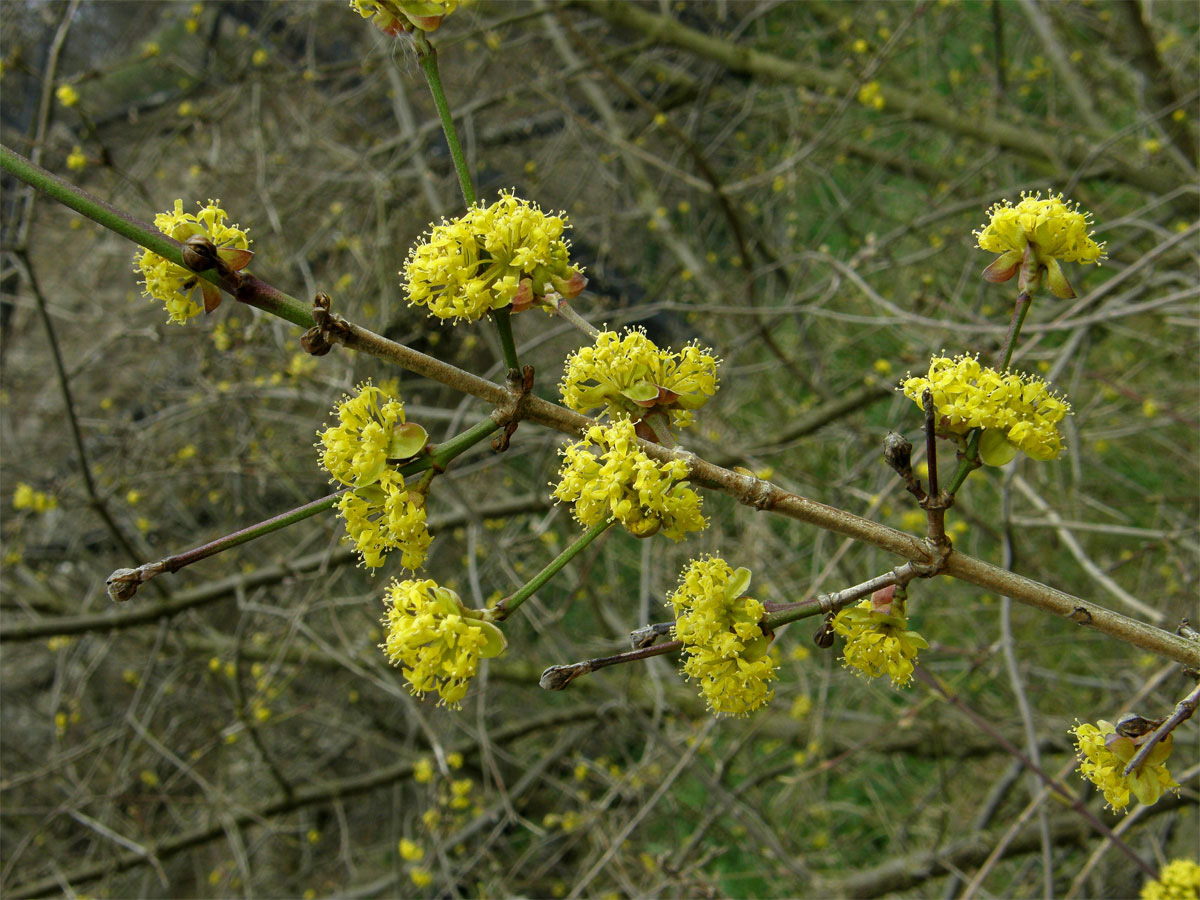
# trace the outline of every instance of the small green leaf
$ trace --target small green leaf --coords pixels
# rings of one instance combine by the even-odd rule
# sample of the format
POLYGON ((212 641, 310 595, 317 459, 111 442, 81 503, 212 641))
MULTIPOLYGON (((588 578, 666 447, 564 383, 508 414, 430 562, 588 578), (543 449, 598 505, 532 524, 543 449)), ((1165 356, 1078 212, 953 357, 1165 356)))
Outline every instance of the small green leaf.
POLYGON ((471 624, 477 624, 485 636, 486 642, 480 652, 482 658, 494 658, 503 653, 507 646, 507 642, 502 632, 495 624, 488 622, 475 622, 471 624))
POLYGON ((983 430, 979 446, 980 458, 984 464, 991 466, 1002 466, 1014 459, 1019 449, 1007 440, 1002 432, 994 429, 983 430))
POLYGON ((387 455, 389 459, 402 460, 410 458, 421 452, 428 443, 428 432, 418 424, 411 422, 394 427, 391 437, 387 455))
POLYGON ((707 403, 710 398, 700 393, 679 393, 675 402, 677 406, 685 410, 694 410, 698 409, 707 403))
POLYGON ((725 589, 725 596, 729 599, 735 599, 744 595, 751 582, 752 574, 748 568, 740 567, 734 571, 731 580, 725 589))
POLYGON ((740 656, 751 663, 764 657, 768 652, 771 641, 766 635, 744 642, 744 648, 740 656))
POLYGON ((643 380, 635 383, 628 388, 624 389, 620 393, 627 398, 637 403, 646 403, 657 399, 659 395, 659 390, 658 386, 648 381, 643 380))
POLYGON ((447 616, 454 615, 463 615, 465 610, 461 601, 455 593, 449 589, 438 586, 432 589, 432 593, 435 600, 434 609, 447 616))
POLYGON ((353 486, 359 495, 371 502, 382 502, 382 492, 377 490, 379 494, 379 500, 377 501, 370 497, 360 489, 374 485, 378 480, 387 467, 387 463, 385 459, 380 459, 377 463, 370 468, 362 471, 356 479, 353 486))

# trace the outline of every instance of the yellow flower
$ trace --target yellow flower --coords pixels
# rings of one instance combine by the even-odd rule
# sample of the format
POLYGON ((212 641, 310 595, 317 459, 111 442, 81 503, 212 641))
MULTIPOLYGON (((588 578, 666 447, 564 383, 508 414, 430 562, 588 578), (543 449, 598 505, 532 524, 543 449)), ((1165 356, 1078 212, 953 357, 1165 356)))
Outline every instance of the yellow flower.
POLYGON ((336 408, 338 423, 320 432, 321 464, 338 481, 353 488, 373 484, 388 467, 389 458, 398 459, 411 457, 424 448, 424 428, 406 423, 403 402, 368 381, 359 385, 355 396, 345 395, 336 408))
POLYGON ((426 31, 436 30, 444 18, 456 9, 459 0, 351 0, 350 6, 364 18, 371 19, 380 30, 391 36, 397 36, 403 31, 411 31, 413 27, 426 31))
POLYGON ((537 206, 505 192, 489 207, 474 205, 462 216, 433 226, 425 240, 411 250, 403 272, 410 304, 428 307, 430 315, 453 320, 473 321, 493 310, 510 305, 516 313, 536 303, 557 304, 558 298, 571 299, 587 284, 580 270, 569 263, 569 245, 562 237, 567 222, 562 216, 546 215, 537 206))
POLYGON ((29 509, 36 513, 44 513, 57 507, 57 499, 41 491, 36 490, 28 484, 21 482, 16 487, 13 497, 13 508, 17 510, 29 509))
POLYGON ((86 168, 88 160, 86 155, 84 154, 80 145, 75 145, 66 158, 66 164, 68 168, 73 171, 80 171, 86 168))
POLYGON ((1200 900, 1200 865, 1193 861, 1184 859, 1177 859, 1167 864, 1161 871, 1159 880, 1150 880, 1143 887, 1140 894, 1141 900, 1200 900))
POLYGON ((410 878, 415 886, 420 887, 425 887, 432 883, 432 875, 426 868, 416 867, 410 870, 410 878))
POLYGON ((857 94, 857 99, 862 105, 870 107, 876 110, 882 110, 885 105, 885 100, 882 94, 880 83, 877 81, 871 81, 862 85, 857 94))
POLYGON ((364 564, 370 569, 381 566, 388 550, 399 549, 403 552, 402 564, 413 571, 421 566, 432 539, 427 531, 424 495, 405 488, 404 478, 394 464, 418 454, 425 447, 428 435, 420 425, 406 422, 402 401, 367 382, 360 385, 355 397, 345 396, 336 409, 338 424, 319 431, 322 464, 336 482, 355 488, 340 498, 337 505, 364 564))
POLYGON ((564 460, 560 473, 560 480, 553 493, 558 500, 574 503, 575 518, 587 528, 613 515, 629 532, 639 537, 647 537, 660 531, 673 540, 681 540, 686 533, 703 529, 708 524, 701 513, 702 500, 694 491, 680 483, 688 474, 687 464, 679 459, 660 464, 648 457, 638 444, 633 423, 624 419, 590 428, 584 439, 562 449, 564 460))
POLYGON ((844 666, 856 669, 866 677, 873 678, 887 673, 895 687, 902 687, 910 682, 919 649, 927 648, 928 644, 920 634, 907 628, 907 618, 900 602, 890 600, 881 605, 872 599, 866 599, 854 607, 841 610, 834 621, 834 630, 846 638, 844 649, 844 666))
POLYGON ((641 329, 633 328, 622 336, 608 330, 597 335, 593 346, 580 348, 566 360, 560 391, 564 404, 581 414, 603 405, 612 418, 626 417, 636 421, 658 410, 670 411, 675 426, 684 428, 692 422, 691 411, 700 408, 715 394, 718 386, 716 375, 717 360, 710 349, 701 349, 693 342, 678 353, 659 349, 641 329))
POLYGON ((1002 254, 984 272, 984 278, 994 282, 1006 281, 1020 270, 1019 291, 1032 291, 1044 270, 1051 291, 1057 297, 1068 299, 1075 295, 1058 262, 1098 263, 1105 258, 1104 243, 1096 243, 1089 232, 1090 214, 1066 203, 1061 194, 1041 199, 1040 192, 1032 195, 1022 192, 1022 200, 1014 207, 1007 199, 997 203, 989 210, 989 221, 981 230, 974 232, 981 250, 1002 254))
POLYGON ((392 582, 384 601, 387 608, 383 623, 386 627, 385 643, 380 645, 393 665, 400 665, 414 695, 421 696, 430 691, 440 694, 440 704, 457 707, 466 693, 469 681, 477 672, 480 659, 499 656, 507 645, 500 630, 494 624, 484 621, 480 612, 466 609, 455 592, 428 580, 392 582))
POLYGON ((1068 402, 1049 391, 1045 382, 1034 377, 1010 371, 1002 373, 981 365, 974 356, 964 355, 952 359, 934 356, 927 376, 909 376, 901 385, 902 392, 923 409, 922 393, 930 388, 938 417, 937 429, 940 435, 964 435, 973 428, 985 429, 980 442, 981 460, 990 465, 1003 465, 1013 458, 1019 449, 1034 459, 1045 461, 1056 458, 1064 448, 1057 424, 1072 411, 1068 402))
POLYGON ((401 856, 405 861, 415 862, 421 860, 424 856, 424 849, 418 844, 406 838, 400 840, 398 849, 401 856))
POLYGON ((257 48, 252 54, 251 61, 253 66, 260 67, 266 64, 269 58, 269 52, 264 48, 257 48))
POLYGON ((413 779, 419 783, 428 783, 433 780, 434 772, 432 760, 426 757, 420 759, 414 764, 413 773, 413 779))
MULTIPOLYGON (((143 277, 144 295, 163 302, 172 320, 180 325, 201 312, 201 306, 191 299, 196 285, 200 285, 206 311, 214 310, 221 300, 217 287, 197 277, 195 273, 148 250, 144 250, 135 260, 135 268, 143 277)), ((226 223, 228 215, 219 205, 220 200, 211 200, 196 214, 184 213, 182 200, 176 199, 173 210, 156 215, 154 224, 159 231, 181 242, 198 235, 206 236, 217 249, 217 254, 230 269, 236 271, 245 268, 253 254, 247 249, 250 242, 244 230, 226 223)))
POLYGON ((717 714, 745 715, 767 703, 775 694, 767 685, 777 675, 768 651, 771 638, 763 633, 759 624, 765 611, 761 602, 744 595, 752 576, 745 567, 734 570, 720 557, 706 557, 692 562, 681 574, 679 587, 667 601, 675 611, 674 637, 683 642, 685 650, 683 673, 698 683, 710 708, 717 714))
POLYGON ((1173 733, 1156 745, 1145 762, 1126 777, 1123 770, 1138 750, 1138 744, 1132 738, 1117 734, 1114 725, 1101 719, 1094 725, 1087 723, 1076 726, 1071 732, 1075 735, 1081 774, 1101 789, 1108 806, 1115 810, 1123 809, 1128 805, 1131 792, 1144 805, 1153 805, 1166 789, 1178 788, 1165 765, 1173 744, 1173 733))
POLYGON ((78 92, 71 84, 62 84, 56 89, 55 94, 58 101, 65 107, 72 107, 78 102, 79 98, 78 92))
POLYGON ((383 565, 388 551, 398 549, 402 552, 401 565, 413 571, 422 567, 432 538, 427 529, 425 499, 419 491, 405 489, 403 478, 397 471, 388 469, 374 483, 344 494, 338 501, 337 508, 344 521, 348 536, 354 542, 356 551, 367 568, 377 568, 383 565))

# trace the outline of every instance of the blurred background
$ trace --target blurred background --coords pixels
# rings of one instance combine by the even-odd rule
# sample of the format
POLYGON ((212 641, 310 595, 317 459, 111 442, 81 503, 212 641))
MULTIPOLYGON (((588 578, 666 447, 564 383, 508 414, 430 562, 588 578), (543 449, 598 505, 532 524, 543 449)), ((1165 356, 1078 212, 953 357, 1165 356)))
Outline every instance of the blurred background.
MULTIPOLYGON (((857 678, 812 642, 812 619, 779 633, 776 698, 750 718, 713 720, 670 656, 607 669, 550 694, 536 686, 544 667, 625 650, 631 629, 669 618, 663 604, 686 560, 710 551, 754 570, 753 595, 780 603, 858 583, 897 564, 884 553, 706 493, 711 528, 679 545, 609 532, 506 624, 510 650, 487 665, 458 712, 415 700, 379 650, 382 595, 399 559, 373 576, 355 565, 332 513, 155 580, 117 609, 103 590, 110 571, 178 552, 329 493, 312 442, 340 395, 365 378, 396 385, 409 413, 439 441, 487 413, 482 404, 368 357, 303 354, 296 327, 231 302, 181 328, 139 293, 130 243, 5 178, 0 316, 0 495, 3 499, 0 880, 5 896, 173 897, 574 896, 1133 896, 1145 876, 986 733, 920 684, 904 691, 857 678)), ((482 200, 506 188, 570 217, 574 254, 591 283, 574 307, 595 324, 640 324, 661 344, 702 343, 722 358, 721 389, 683 441, 710 461, 746 467, 794 492, 915 533, 925 520, 880 457, 889 428, 921 444, 919 412, 893 388, 935 352, 995 354, 1006 332, 1016 284, 987 285, 973 235, 996 200, 1059 190, 1091 211, 1110 258, 1100 267, 1067 266, 1078 300, 1035 299, 1014 366, 1047 377, 1075 406, 1062 459, 976 472, 946 521, 960 549, 1169 630, 1197 607, 1197 4, 999 2, 469 3, 432 36, 482 200)), ((323 289, 347 318, 486 377, 502 378, 500 348, 488 326, 443 326, 406 305, 397 274, 413 241, 462 202, 430 97, 408 41, 387 38, 342 2, 6 2, 3 8, 2 142, 140 218, 216 197, 253 240, 253 273, 303 299, 323 289)), ((1162 659, 944 577, 912 585, 910 619, 931 643, 920 666, 1076 794, 1152 867, 1197 847, 1197 724, 1180 729, 1171 766, 1181 794, 1118 819, 1075 773, 1068 727, 1127 711, 1164 716, 1194 683, 1162 659)), ((548 498, 561 437, 526 423, 502 456, 481 445, 436 481, 428 510, 436 537, 424 572, 477 606, 514 591, 573 539, 579 527, 548 498)), ((537 366, 537 393, 549 398, 579 334, 535 309, 513 320, 521 358, 537 366)))

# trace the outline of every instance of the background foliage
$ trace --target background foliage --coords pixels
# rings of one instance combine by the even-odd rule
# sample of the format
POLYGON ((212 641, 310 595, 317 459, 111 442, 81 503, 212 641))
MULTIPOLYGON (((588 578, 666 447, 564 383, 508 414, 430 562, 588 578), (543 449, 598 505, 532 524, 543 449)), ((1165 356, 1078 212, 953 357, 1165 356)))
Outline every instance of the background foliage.
MULTIPOLYGON (((771 707, 749 719, 712 721, 668 658, 603 671, 552 695, 536 687, 544 666, 617 651, 632 628, 667 617, 662 605, 686 559, 713 551, 753 570, 755 596, 781 602, 858 582, 895 564, 886 554, 706 495, 714 527, 679 546, 610 532, 507 624, 510 653, 490 664, 458 714, 414 701, 376 647, 385 579, 355 567, 328 515, 161 579, 112 615, 149 614, 115 628, 79 618, 111 611, 103 583, 110 570, 183 549, 327 493, 311 444, 332 403, 361 378, 397 379, 410 416, 440 440, 480 414, 480 404, 365 357, 303 355, 294 327, 231 303, 181 329, 138 295, 127 242, 5 183, 4 248, 28 249, 40 293, 6 255, 0 340, 3 530, 2 882, 6 894, 82 891, 92 896, 610 895, 615 896, 952 895, 963 890, 1036 897, 1048 869, 1059 894, 1130 896, 1142 878, 996 744, 921 686, 902 692, 852 677, 798 625, 779 636, 782 675, 771 707), (60 350, 96 495, 89 498, 50 351, 60 350), (396 849, 403 836, 422 842, 434 885, 417 889, 396 849), (58 499, 47 513, 11 509, 18 482, 58 499), (435 759, 433 781, 413 780, 413 763, 435 759)), ((987 259, 970 237, 992 201, 1027 190, 1062 190, 1092 211, 1111 260, 1071 275, 1081 302, 1036 299, 1015 365, 1048 375, 1075 405, 1066 457, 973 475, 948 519, 957 547, 1170 629, 1197 598, 1196 53, 1200 8, 1188 3, 682 3, 641 7, 724 43, 797 62, 834 80, 805 87, 607 21, 604 7, 477 2, 451 16, 433 37, 481 198, 507 187, 571 216, 575 253, 592 282, 576 307, 594 323, 642 323, 660 343, 697 339, 723 356, 722 389, 685 440, 702 457, 763 472, 786 489, 916 532, 924 521, 879 458, 884 431, 920 432, 914 407, 889 388, 941 348, 992 353, 1002 340, 1014 291, 977 278, 987 259), (945 110, 944 120, 874 105, 874 85, 945 110), (1019 153, 986 130, 990 117, 1034 137, 1019 153)), ((488 327, 442 327, 405 305, 396 274, 413 240, 461 202, 433 108, 410 52, 337 3, 5 3, 3 142, 26 154, 42 95, 69 81, 81 99, 52 108, 42 163, 145 219, 173 204, 217 197, 254 240, 254 272, 301 297, 326 289, 347 317, 490 378, 502 376, 499 347, 488 327)), ((1067 727, 1130 709, 1161 716, 1189 685, 1175 665, 945 578, 913 584, 913 621, 933 644, 920 663, 1076 792, 1067 727)), ((436 483, 429 513, 439 528, 426 571, 476 605, 515 589, 578 532, 547 496, 560 438, 525 424, 502 457, 478 448, 436 483)), ((1124 820, 1124 839, 1153 866, 1197 841, 1196 725, 1176 735, 1181 797, 1124 820)), ((558 321, 535 311, 515 319, 519 347, 551 399, 562 359, 581 339, 558 321)))

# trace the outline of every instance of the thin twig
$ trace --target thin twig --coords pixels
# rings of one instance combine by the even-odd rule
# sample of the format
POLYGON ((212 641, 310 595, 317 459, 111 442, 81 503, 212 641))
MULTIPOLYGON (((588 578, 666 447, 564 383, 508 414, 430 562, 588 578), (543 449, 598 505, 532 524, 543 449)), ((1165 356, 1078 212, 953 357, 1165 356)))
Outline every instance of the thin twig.
POLYGON ((1197 685, 1185 698, 1178 703, 1173 711, 1152 734, 1147 737, 1137 752, 1125 767, 1123 774, 1127 776, 1139 767, 1143 765, 1156 746, 1169 735, 1183 722, 1192 716, 1200 704, 1200 685, 1197 685))

